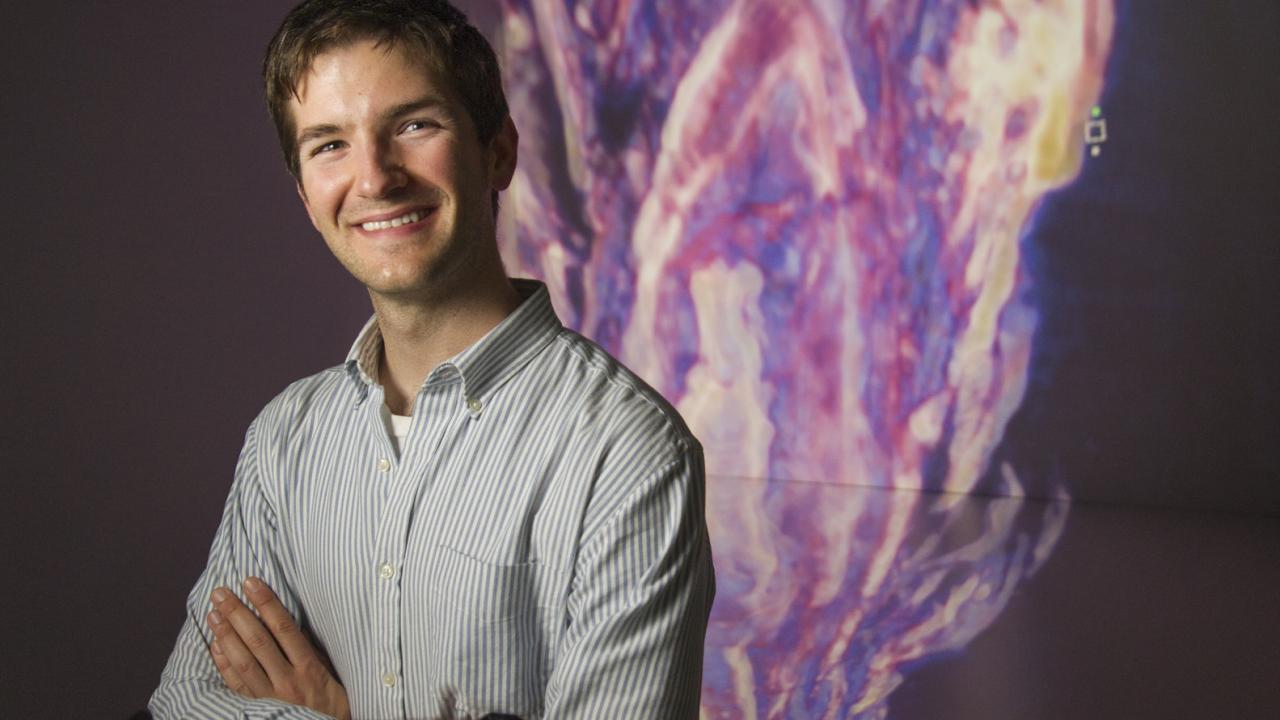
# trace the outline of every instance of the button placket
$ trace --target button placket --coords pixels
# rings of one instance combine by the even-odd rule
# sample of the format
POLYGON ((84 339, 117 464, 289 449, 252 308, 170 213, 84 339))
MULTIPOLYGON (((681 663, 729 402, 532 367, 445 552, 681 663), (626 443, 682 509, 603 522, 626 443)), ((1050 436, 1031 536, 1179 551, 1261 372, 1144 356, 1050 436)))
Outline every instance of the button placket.
MULTIPOLYGON (((381 517, 378 522, 370 568, 372 576, 369 581, 367 597, 374 627, 373 640, 381 659, 367 669, 384 688, 383 702, 389 703, 389 707, 399 707, 403 694, 401 682, 402 660, 399 653, 403 631, 400 612, 401 592, 399 581, 405 550, 402 528, 408 523, 409 505, 403 500, 410 494, 413 475, 404 463, 403 449, 397 449, 377 406, 373 406, 368 418, 374 428, 371 456, 365 456, 364 462, 369 462, 374 471, 371 478, 383 494, 381 517)), ((384 395, 378 390, 372 399, 382 404, 384 395)))
POLYGON ((373 576, 369 579, 373 620, 377 627, 375 644, 379 656, 370 669, 384 689, 381 698, 393 704, 406 693, 401 681, 405 672, 403 615, 401 611, 406 573, 416 572, 417 566, 407 547, 414 525, 412 519, 425 504, 429 504, 433 489, 433 469, 439 461, 438 448, 444 436, 470 413, 474 419, 482 404, 461 391, 461 383, 447 383, 421 392, 415 403, 413 426, 398 456, 388 457, 383 449, 372 457, 381 472, 374 474, 385 491, 384 512, 378 524, 377 538, 369 567, 373 576))

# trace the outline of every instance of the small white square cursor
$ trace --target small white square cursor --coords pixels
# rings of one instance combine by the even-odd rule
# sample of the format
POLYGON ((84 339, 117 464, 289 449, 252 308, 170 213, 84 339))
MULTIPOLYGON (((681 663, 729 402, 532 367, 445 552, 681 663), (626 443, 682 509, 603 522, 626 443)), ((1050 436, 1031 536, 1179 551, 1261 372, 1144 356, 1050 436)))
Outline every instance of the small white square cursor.
POLYGON ((1107 141, 1107 134, 1105 120, 1099 119, 1097 120, 1091 120, 1086 123, 1085 130, 1085 139, 1086 143, 1091 144, 1101 143, 1107 141))

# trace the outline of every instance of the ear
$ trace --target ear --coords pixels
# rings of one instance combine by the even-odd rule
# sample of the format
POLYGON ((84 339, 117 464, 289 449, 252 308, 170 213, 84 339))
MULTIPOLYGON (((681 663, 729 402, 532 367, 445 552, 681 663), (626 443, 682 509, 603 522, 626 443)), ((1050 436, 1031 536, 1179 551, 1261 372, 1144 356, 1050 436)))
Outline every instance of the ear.
POLYGON ((317 222, 310 205, 304 188, 300 180, 295 180, 295 188, 307 214, 313 226, 319 231, 320 227, 317 222))
POLYGON ((513 178, 517 160, 518 134, 512 119, 508 116, 499 132, 491 139, 488 149, 490 162, 491 186, 494 191, 501 191, 507 189, 513 178))

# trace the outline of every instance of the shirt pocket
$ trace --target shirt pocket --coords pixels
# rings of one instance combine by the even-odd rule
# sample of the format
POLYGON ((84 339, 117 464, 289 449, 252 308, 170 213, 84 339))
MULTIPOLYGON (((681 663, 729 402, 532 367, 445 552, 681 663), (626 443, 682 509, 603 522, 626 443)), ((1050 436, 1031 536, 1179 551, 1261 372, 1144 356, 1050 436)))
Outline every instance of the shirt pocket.
POLYGON ((540 565, 537 561, 514 564, 496 564, 480 560, 446 546, 440 546, 438 573, 433 582, 435 635, 439 640, 439 669, 443 687, 452 692, 461 716, 479 718, 487 714, 507 714, 529 719, 541 717, 549 664, 549 639, 543 629, 550 609, 539 604, 540 565))

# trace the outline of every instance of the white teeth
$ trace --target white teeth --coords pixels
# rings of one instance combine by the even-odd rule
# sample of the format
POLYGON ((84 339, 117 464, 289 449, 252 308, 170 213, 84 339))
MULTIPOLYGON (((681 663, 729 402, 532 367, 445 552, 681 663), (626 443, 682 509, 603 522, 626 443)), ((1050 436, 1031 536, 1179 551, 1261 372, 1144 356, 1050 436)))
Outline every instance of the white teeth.
POLYGON ((360 226, 367 231, 371 231, 387 229, 401 226, 402 225, 419 221, 422 217, 422 213, 416 211, 391 220, 364 223, 360 226))

